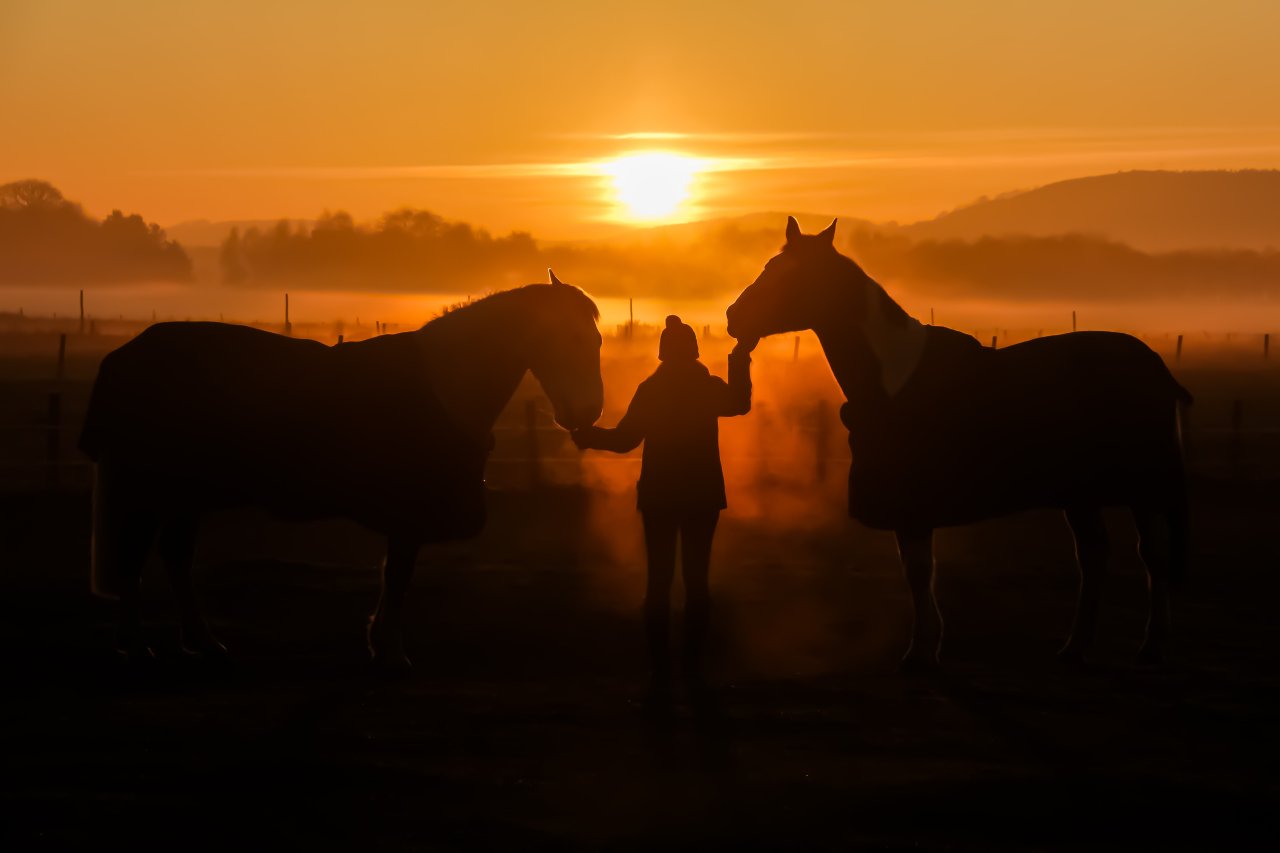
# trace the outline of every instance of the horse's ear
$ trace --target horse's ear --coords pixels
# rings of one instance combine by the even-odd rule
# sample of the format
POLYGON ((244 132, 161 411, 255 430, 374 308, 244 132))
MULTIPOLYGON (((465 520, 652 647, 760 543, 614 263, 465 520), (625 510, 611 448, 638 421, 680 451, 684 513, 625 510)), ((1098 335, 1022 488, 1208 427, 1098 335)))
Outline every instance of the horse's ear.
POLYGON ((829 226, 818 235, 823 238, 825 242, 834 245, 834 239, 837 221, 836 219, 833 219, 829 226))
POLYGON ((555 274, 552 269, 548 268, 549 283, 553 285, 562 285, 563 283, 559 280, 555 274))
POLYGON ((788 243, 796 242, 801 236, 800 228, 794 216, 788 216, 786 228, 786 239, 788 243))

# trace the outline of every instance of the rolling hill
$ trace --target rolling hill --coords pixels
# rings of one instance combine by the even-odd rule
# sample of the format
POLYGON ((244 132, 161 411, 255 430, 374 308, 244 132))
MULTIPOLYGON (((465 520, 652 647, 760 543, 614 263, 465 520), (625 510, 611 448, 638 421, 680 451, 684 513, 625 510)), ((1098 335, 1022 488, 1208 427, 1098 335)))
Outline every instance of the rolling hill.
POLYGON ((1251 249, 1280 249, 1280 170, 1182 172, 1134 171, 1062 181, 1027 191, 983 200, 929 220, 901 227, 902 234, 917 240, 972 240, 987 236, 1087 234, 1101 236, 1149 252, 1212 248, 1251 249))

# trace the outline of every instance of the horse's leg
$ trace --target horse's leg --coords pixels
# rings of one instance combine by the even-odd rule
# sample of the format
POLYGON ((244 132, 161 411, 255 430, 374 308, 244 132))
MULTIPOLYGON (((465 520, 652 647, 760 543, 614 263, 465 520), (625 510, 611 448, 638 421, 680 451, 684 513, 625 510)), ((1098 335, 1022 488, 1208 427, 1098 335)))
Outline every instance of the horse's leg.
POLYGON ((193 655, 213 657, 226 656, 226 648, 214 638, 200 612, 191 577, 198 527, 198 515, 191 513, 176 516, 167 520, 161 528, 158 542, 160 554, 171 584, 179 611, 181 623, 181 646, 184 651, 193 655))
POLYGON ((1096 632, 1097 618, 1109 549, 1109 543, 1103 517, 1098 507, 1075 507, 1067 510, 1065 514, 1074 536, 1081 579, 1075 620, 1070 637, 1059 654, 1062 659, 1070 661, 1082 661, 1093 642, 1096 632))
POLYGON ((384 568, 382 593, 368 633, 369 648, 375 664, 381 668, 392 670, 403 670, 411 667, 411 663, 404 650, 403 637, 403 607, 421 544, 414 539, 392 535, 389 539, 384 568))
POLYGON ((1149 590, 1149 613, 1144 642, 1140 651, 1140 660, 1144 663, 1156 664, 1163 659, 1170 631, 1169 597, 1171 580, 1178 579, 1185 563, 1186 539, 1185 509, 1158 509, 1148 505, 1134 505, 1133 514, 1139 537, 1139 553, 1147 570, 1149 590))
POLYGON ((937 666, 939 651, 943 633, 943 623, 934 592, 933 530, 917 531, 898 531, 896 535, 900 556, 912 597, 914 610, 912 638, 911 644, 901 663, 907 668, 931 668, 937 666))
POLYGON ((93 499, 93 544, 92 586, 94 593, 118 599, 115 647, 127 659, 134 662, 151 659, 154 655, 142 636, 141 613, 141 580, 146 561, 155 537, 158 521, 145 486, 140 486, 135 472, 124 470, 109 460, 103 460, 95 468, 93 499))

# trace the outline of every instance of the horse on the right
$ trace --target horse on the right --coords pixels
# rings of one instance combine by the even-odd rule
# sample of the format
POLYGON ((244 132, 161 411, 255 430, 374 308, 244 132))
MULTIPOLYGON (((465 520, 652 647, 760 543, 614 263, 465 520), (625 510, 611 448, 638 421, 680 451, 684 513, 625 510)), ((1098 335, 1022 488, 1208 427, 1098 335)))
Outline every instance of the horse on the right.
POLYGON ((757 337, 809 329, 815 332, 847 401, 841 410, 852 450, 849 514, 872 528, 894 531, 915 607, 912 642, 903 662, 908 667, 936 666, 944 627, 934 594, 933 530, 1039 508, 1062 509, 1074 535, 1081 580, 1075 623, 1061 656, 1080 661, 1093 641, 1109 545, 1102 509, 1127 506, 1132 512, 1149 581, 1149 615, 1140 656, 1144 662, 1159 662, 1169 639, 1169 584, 1185 576, 1187 560, 1187 507, 1179 414, 1192 399, 1155 352, 1131 335, 1102 332, 1080 332, 1040 338, 1000 349, 984 347, 967 334, 915 321, 853 261, 834 248, 835 222, 819 234, 803 235, 793 217, 788 220, 785 246, 726 312, 730 336, 757 337))

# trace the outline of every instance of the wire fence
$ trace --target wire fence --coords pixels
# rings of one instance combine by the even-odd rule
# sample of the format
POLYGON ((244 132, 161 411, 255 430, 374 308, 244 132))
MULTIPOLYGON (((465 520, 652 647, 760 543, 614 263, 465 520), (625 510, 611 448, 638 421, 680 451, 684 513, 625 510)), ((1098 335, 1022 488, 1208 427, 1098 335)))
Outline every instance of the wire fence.
MULTIPOLYGON (((68 333, 60 333, 48 354, 46 379, 0 381, 0 489, 85 489, 91 483, 91 463, 74 447, 91 385, 89 378, 67 379, 68 333)), ((1266 383, 1255 388, 1218 379, 1228 397, 1212 402, 1207 417, 1200 403, 1189 411, 1184 435, 1191 472, 1227 480, 1280 479, 1280 414, 1275 389, 1266 383)), ((725 468, 739 478, 767 479, 781 471, 794 482, 825 483, 847 469, 850 457, 845 433, 838 417, 838 400, 819 399, 776 408, 765 414, 759 404, 753 417, 760 425, 749 442, 734 442, 724 456, 725 468), (771 430, 785 429, 791 440, 781 442, 770 440, 771 430)), ((496 443, 487 474, 491 483, 505 487, 536 487, 545 483, 581 482, 585 470, 605 468, 638 469, 639 455, 594 454, 585 459, 553 421, 547 400, 534 397, 515 400, 494 430, 496 443)), ((1259 335, 1255 355, 1270 365, 1270 335, 1259 335)), ((1183 334, 1173 340, 1174 370, 1181 361, 1185 347, 1183 334)), ((801 338, 796 336, 788 354, 792 363, 801 360, 801 338)), ((1235 346, 1244 345, 1246 336, 1237 336, 1235 346)), ((92 330, 78 338, 93 338, 92 330)))

